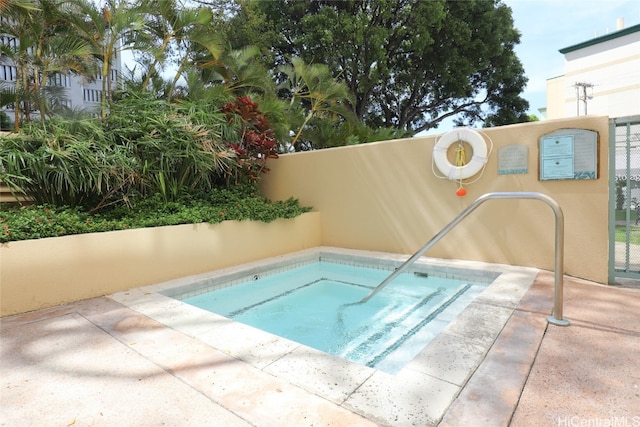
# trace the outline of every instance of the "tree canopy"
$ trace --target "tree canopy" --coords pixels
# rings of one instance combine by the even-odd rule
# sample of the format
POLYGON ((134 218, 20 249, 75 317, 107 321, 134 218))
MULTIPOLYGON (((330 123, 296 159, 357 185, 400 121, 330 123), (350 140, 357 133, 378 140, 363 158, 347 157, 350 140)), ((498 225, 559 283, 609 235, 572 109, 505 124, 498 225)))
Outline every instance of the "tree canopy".
POLYGON ((308 64, 326 64, 334 77, 346 84, 354 98, 350 107, 355 116, 372 128, 396 128, 408 135, 436 127, 445 119, 454 116, 456 124, 472 124, 478 122, 491 126, 527 121, 528 102, 520 96, 527 82, 522 65, 513 49, 519 42, 520 34, 514 26, 510 8, 497 0, 472 0, 466 1, 444 0, 348 0, 342 1, 320 0, 302 1, 298 0, 258 1, 240 1, 241 8, 228 23, 226 34, 229 44, 235 48, 248 44, 260 44, 262 51, 268 53, 274 70, 298 56, 308 64))
POLYGON ((450 117, 457 124, 492 126, 527 121, 528 103, 520 96, 527 80, 513 48, 520 40, 508 7, 499 0, 345 0, 341 1, 319 0, 195 0, 197 7, 188 6, 176 0, 104 0, 102 5, 86 0, 72 0, 60 3, 53 0, 0 0, 0 8, 10 19, 0 20, 0 33, 9 37, 0 51, 15 67, 15 81, 0 85, 0 106, 13 105, 15 128, 37 116, 43 118, 70 112, 64 89, 51 80, 71 74, 102 82, 100 117, 105 120, 119 90, 147 92, 170 103, 198 99, 218 107, 239 97, 249 96, 269 118, 281 151, 313 149, 412 135, 437 126, 450 117), (114 62, 123 50, 133 50, 138 61, 134 74, 117 75, 113 71, 114 62), (167 76, 167 70, 175 70, 172 78, 167 76))

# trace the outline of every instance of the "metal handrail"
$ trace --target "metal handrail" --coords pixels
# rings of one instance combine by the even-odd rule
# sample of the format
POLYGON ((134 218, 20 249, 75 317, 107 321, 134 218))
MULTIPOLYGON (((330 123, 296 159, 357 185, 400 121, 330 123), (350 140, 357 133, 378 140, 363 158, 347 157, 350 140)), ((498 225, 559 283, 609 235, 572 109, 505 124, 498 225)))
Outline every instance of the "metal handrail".
POLYGON ((547 318, 549 323, 560 326, 567 326, 571 323, 563 317, 563 285, 564 265, 563 261, 564 253, 564 218, 562 210, 557 202, 545 194, 534 192, 496 192, 482 195, 466 208, 421 248, 370 292, 367 296, 357 303, 365 303, 396 277, 405 270, 440 240, 452 229, 472 212, 481 204, 491 199, 536 199, 544 202, 551 207, 555 215, 555 268, 554 305, 552 315, 547 318))

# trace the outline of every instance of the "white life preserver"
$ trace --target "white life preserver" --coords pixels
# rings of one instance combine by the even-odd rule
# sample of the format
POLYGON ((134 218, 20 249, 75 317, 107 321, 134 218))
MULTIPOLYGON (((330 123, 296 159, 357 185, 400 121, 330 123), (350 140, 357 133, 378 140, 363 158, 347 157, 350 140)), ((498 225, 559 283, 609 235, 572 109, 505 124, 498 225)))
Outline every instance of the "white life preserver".
POLYGON ((487 162, 487 146, 485 140, 479 132, 469 128, 464 127, 452 130, 443 135, 436 143, 433 150, 433 161, 440 172, 447 178, 451 180, 459 180, 469 178, 481 171, 487 162), (457 166, 450 163, 448 159, 448 150, 451 145, 459 141, 466 142, 472 147, 473 153, 471 160, 466 164, 462 166, 457 166))

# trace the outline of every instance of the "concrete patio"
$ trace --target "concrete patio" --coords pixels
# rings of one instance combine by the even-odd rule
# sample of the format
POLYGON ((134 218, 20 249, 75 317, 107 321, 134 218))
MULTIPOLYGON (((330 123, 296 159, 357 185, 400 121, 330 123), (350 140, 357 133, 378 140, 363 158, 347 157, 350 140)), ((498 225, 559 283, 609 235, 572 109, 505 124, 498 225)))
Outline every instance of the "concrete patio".
MULTIPOLYGON (((0 401, 0 426, 78 426, 101 425, 140 426, 339 426, 410 425, 400 421, 381 424, 378 419, 356 411, 283 380, 151 319, 107 297, 1 318, 0 401)), ((566 276, 564 316, 572 322, 570 327, 549 326, 545 320, 552 307, 553 273, 541 271, 474 373, 448 407, 437 424, 444 426, 515 426, 640 425, 640 289, 601 285, 566 276)), ((406 410, 419 411, 435 402, 421 401, 416 395, 416 406, 406 410)), ((338 386, 340 372, 324 372, 335 377, 338 386)))

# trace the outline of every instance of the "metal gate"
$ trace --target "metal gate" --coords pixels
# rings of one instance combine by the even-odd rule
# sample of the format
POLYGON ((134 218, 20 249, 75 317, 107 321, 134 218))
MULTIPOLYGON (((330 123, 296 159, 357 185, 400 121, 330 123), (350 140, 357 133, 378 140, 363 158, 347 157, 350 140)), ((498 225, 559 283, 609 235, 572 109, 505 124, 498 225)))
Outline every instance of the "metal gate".
POLYGON ((610 119, 610 162, 609 166, 610 200, 609 228, 610 232, 609 263, 609 282, 614 283, 619 278, 640 279, 640 115, 630 117, 610 119))

